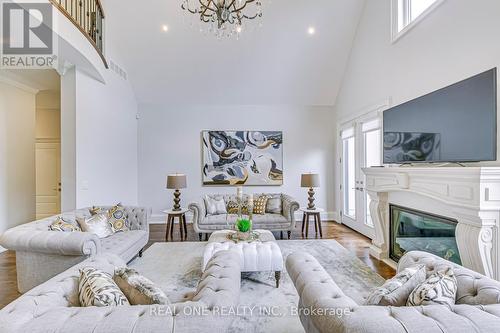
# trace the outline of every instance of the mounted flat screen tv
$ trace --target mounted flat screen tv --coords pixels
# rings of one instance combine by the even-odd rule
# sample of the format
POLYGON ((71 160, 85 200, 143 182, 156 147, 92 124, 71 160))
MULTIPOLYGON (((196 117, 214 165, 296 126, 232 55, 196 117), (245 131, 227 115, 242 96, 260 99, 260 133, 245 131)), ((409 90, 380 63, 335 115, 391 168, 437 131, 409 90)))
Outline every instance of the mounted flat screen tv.
POLYGON ((491 161, 496 160, 497 143, 497 97, 496 68, 387 110, 383 114, 384 140, 384 164, 390 164, 448 162, 468 162, 491 161))

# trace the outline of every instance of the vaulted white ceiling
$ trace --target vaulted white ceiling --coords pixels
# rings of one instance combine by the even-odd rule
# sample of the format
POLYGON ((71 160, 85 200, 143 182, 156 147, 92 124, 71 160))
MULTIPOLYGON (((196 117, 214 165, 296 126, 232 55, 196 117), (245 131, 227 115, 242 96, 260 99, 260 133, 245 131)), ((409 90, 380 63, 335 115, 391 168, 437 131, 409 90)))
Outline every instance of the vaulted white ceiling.
POLYGON ((365 0, 263 0, 263 10, 262 27, 258 27, 259 22, 250 21, 239 39, 217 40, 214 36, 200 33, 198 18, 181 10, 181 0, 152 0, 146 1, 118 0, 106 0, 105 4, 108 53, 112 54, 127 71, 139 103, 170 104, 210 104, 217 105, 266 104, 333 105, 339 89, 363 6, 365 0), (308 34, 308 27, 314 27, 315 35, 308 34), (168 32, 162 31, 162 25, 168 25, 168 32))

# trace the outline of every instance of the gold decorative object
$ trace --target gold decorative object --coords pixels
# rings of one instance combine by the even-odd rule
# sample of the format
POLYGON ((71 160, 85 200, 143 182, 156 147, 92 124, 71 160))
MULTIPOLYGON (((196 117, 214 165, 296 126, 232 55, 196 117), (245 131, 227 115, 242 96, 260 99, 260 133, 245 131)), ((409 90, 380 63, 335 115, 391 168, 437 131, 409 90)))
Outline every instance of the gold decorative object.
POLYGON ((174 202, 173 211, 181 211, 181 207, 180 203, 181 201, 180 197, 181 193, 179 189, 183 189, 187 187, 187 179, 186 175, 182 174, 173 174, 167 176, 167 189, 174 189, 174 202))
POLYGON ((309 203, 307 208, 310 210, 316 210, 314 202, 315 201, 314 194, 315 196, 314 188, 318 188, 320 186, 320 182, 319 175, 317 174, 307 173, 309 174, 302 174, 301 179, 301 187, 308 188, 309 188, 308 195, 308 199, 309 203))
POLYGON ((241 242, 239 241, 250 242, 259 241, 260 239, 260 235, 259 233, 255 231, 251 231, 246 233, 241 233, 237 231, 233 231, 235 232, 230 232, 227 234, 227 238, 232 241, 236 243, 241 242))

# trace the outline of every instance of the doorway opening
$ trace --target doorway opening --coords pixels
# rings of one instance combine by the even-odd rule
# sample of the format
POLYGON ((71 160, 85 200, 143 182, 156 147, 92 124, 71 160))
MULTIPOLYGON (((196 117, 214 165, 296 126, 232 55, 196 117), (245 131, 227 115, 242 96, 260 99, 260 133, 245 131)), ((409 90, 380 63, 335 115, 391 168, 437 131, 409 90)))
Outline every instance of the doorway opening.
MULTIPOLYGON (((36 96, 36 135, 35 158, 36 182, 36 220, 41 219, 61 213, 61 192, 62 188, 61 177, 61 120, 60 85, 56 85, 53 89, 39 91, 36 96)), ((55 71, 51 71, 45 75, 53 76, 54 81, 61 82, 58 75, 55 71)))

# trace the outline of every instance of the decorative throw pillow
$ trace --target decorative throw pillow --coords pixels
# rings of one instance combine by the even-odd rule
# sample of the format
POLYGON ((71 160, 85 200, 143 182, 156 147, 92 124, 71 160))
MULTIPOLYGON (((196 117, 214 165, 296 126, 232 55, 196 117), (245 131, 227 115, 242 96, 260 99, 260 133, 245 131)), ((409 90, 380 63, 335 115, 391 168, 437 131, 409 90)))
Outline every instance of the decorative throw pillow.
POLYGON ((93 206, 92 208, 89 208, 89 211, 92 216, 105 212, 104 211, 102 208, 102 207, 93 206))
POLYGON ((61 217, 57 217, 57 219, 49 225, 48 229, 51 231, 69 232, 82 231, 80 227, 76 221, 73 221, 65 219, 61 217))
POLYGON ((415 265, 405 269, 392 278, 388 280, 380 287, 374 290, 368 297, 365 304, 368 305, 395 306, 405 306, 409 296, 415 288, 426 280, 426 272, 425 265, 415 265))
POLYGON ((457 289, 457 281, 452 268, 450 267, 444 271, 440 271, 432 275, 425 281, 413 290, 408 299, 406 305, 408 306, 431 305, 435 305, 435 304, 451 306, 455 304, 457 289))
POLYGON ((120 204, 119 204, 109 209, 108 214, 109 222, 114 233, 122 231, 129 231, 129 229, 127 225, 127 219, 125 215, 125 208, 120 204))
POLYGON ((80 305, 84 307, 91 306, 103 307, 106 306, 114 306, 129 305, 127 298, 113 280, 110 274, 91 267, 86 267, 80 270, 79 290, 79 297, 80 305))
POLYGON ((151 281, 145 277, 139 274, 136 270, 128 268, 121 268, 116 270, 113 279, 121 290, 124 293, 131 305, 145 305, 160 304, 162 305, 169 304, 169 300, 163 291, 151 281))
POLYGON ((270 197, 266 195, 262 195, 255 199, 254 198, 253 207, 253 212, 254 214, 263 215, 267 212, 266 211, 267 202, 269 198, 270 197))
POLYGON ((276 195, 268 198, 266 206, 266 211, 267 213, 276 214, 281 214, 282 212, 282 204, 281 195, 276 195))
POLYGON ((108 214, 106 213, 101 213, 88 218, 82 217, 77 217, 77 221, 81 228, 85 232, 90 232, 96 234, 100 238, 105 238, 113 234, 113 231, 109 223, 108 214))
MULTIPOLYGON (((227 208, 227 214, 238 214, 239 212, 239 206, 237 202, 233 201, 229 201, 226 208, 227 208)), ((246 201, 241 204, 241 214, 246 215, 250 214, 249 213, 248 202, 246 201)))
POLYGON ((208 215, 214 215, 227 214, 226 204, 225 203, 223 197, 212 198, 207 195, 206 194, 204 201, 205 201, 206 209, 208 215))

